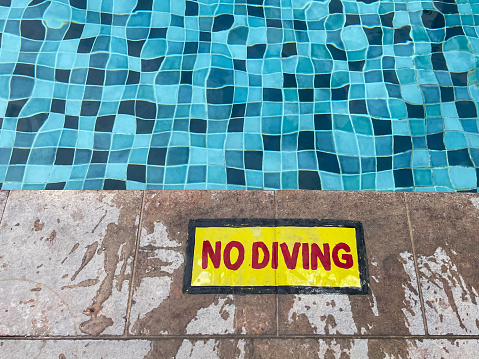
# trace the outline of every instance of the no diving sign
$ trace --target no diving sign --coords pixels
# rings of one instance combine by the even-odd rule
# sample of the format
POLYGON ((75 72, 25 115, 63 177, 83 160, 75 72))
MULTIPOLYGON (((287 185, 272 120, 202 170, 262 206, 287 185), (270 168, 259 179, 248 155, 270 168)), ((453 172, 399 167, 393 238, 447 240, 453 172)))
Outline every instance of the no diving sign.
POLYGON ((211 293, 247 294, 247 293, 327 293, 368 294, 368 271, 362 223, 354 221, 286 219, 196 219, 189 222, 186 262, 183 291, 190 294, 211 293))

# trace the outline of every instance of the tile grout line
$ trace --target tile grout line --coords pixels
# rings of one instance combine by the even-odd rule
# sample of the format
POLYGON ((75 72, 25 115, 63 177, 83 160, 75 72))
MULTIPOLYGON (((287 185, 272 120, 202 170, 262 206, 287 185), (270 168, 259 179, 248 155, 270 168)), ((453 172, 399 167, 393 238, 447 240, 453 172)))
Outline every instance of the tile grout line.
MULTIPOLYGON (((279 337, 279 297, 278 293, 275 294, 276 310, 276 336, 279 337)), ((277 212, 276 192, 275 190, 273 193, 274 212, 275 218, 276 219, 278 219, 277 212)))
POLYGON ((7 196, 5 200, 5 205, 1 214, 0 219, 0 228, 2 227, 4 215, 6 211, 9 200, 10 195, 11 191, 7 191, 7 196))
POLYGON ((127 309, 125 325, 123 336, 124 337, 128 336, 128 334, 130 323, 130 315, 133 296, 134 285, 136 270, 137 262, 139 247, 141 236, 142 224, 144 208, 145 201, 146 191, 143 191, 141 204, 140 215, 137 234, 133 263, 128 300, 127 305, 127 309))
POLYGON ((416 274, 416 278, 420 300, 421 308, 422 315, 424 324, 425 334, 427 336, 429 335, 428 330, 427 321, 425 313, 425 309, 421 285, 420 280, 420 276, 418 267, 416 254, 414 240, 412 226, 409 211, 409 209, 405 193, 403 193, 403 197, 406 209, 409 230, 412 248, 414 263, 416 274))
POLYGON ((177 340, 267 340, 279 340, 292 339, 303 340, 307 339, 320 340, 402 340, 470 340, 479 341, 479 335, 358 335, 325 335, 303 334, 288 334, 278 337, 274 335, 241 335, 235 334, 227 335, 218 334, 214 335, 169 335, 159 336, 161 335, 117 336, 106 335, 92 336, 85 335, 75 336, 39 336, 35 337, 31 336, 0 336, 0 341, 95 341, 124 341, 145 340, 154 341, 177 340))

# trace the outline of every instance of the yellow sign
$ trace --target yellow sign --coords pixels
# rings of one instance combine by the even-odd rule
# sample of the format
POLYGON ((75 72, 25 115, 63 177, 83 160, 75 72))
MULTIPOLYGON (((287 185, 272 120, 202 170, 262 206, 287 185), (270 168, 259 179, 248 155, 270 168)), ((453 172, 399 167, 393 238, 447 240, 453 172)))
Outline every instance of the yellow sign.
POLYGON ((190 221, 187 251, 187 265, 184 282, 184 291, 191 293, 273 293, 277 292, 294 293, 339 292, 351 294, 367 294, 367 269, 362 227, 359 222, 341 221, 285 220, 242 220, 194 220, 190 221))

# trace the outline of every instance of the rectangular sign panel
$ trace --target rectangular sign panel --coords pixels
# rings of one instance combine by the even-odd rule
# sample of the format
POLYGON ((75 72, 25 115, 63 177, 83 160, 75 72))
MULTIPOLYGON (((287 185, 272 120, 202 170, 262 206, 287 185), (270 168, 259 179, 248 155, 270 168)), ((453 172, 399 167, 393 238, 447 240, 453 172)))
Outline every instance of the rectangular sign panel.
POLYGON ((271 219, 202 219, 189 221, 186 266, 183 290, 187 293, 326 293, 368 294, 368 274, 363 232, 361 222, 331 220, 271 219))

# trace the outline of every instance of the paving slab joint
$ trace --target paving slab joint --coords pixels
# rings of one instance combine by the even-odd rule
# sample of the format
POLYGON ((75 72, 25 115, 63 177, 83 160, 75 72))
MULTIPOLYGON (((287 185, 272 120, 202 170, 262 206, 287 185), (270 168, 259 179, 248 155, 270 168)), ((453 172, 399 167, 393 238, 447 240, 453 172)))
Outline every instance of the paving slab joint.
POLYGON ((5 204, 2 211, 0 215, 0 228, 1 228, 3 221, 3 217, 6 210, 7 204, 8 204, 8 200, 10 195, 10 191, 5 191, 7 196, 5 200, 5 204))
POLYGON ((54 341, 68 340, 75 341, 124 341, 147 340, 152 341, 175 340, 265 340, 271 339, 288 340, 302 340, 306 339, 315 340, 386 340, 390 339, 393 340, 479 340, 479 335, 358 335, 337 335, 291 334, 282 335, 278 338, 275 334, 269 335, 228 335, 214 334, 212 335, 160 335, 116 336, 108 336, 104 335, 96 336, 85 335, 81 336, 39 336, 35 337, 31 336, 0 336, 0 341, 45 341, 43 340, 54 341))
POLYGON ((416 277, 418 289, 419 299, 420 297, 421 310, 423 319, 425 334, 426 339, 429 335, 426 316, 424 303, 421 285, 420 280, 420 276, 416 254, 413 231, 410 216, 406 193, 402 193, 405 205, 406 211, 409 230, 412 249, 415 269, 416 273, 416 277))
MULTIPOLYGON (((276 326, 276 336, 280 337, 279 336, 279 297, 277 293, 276 292, 275 296, 276 314, 275 312, 276 326)), ((274 213, 275 219, 278 219, 277 203, 276 198, 276 191, 273 192, 273 197, 274 213)))
POLYGON ((125 325, 123 336, 128 336, 128 334, 130 323, 130 316, 133 297, 134 286, 138 255, 142 229, 142 225, 144 209, 145 201, 146 191, 142 191, 142 198, 140 212, 140 216, 138 225, 136 243, 133 262, 131 278, 129 292, 125 325))

